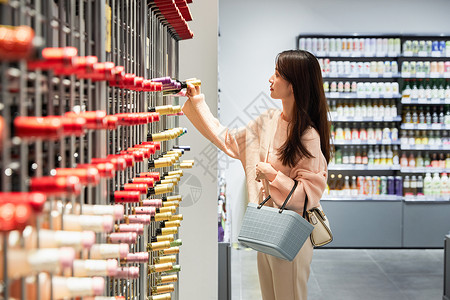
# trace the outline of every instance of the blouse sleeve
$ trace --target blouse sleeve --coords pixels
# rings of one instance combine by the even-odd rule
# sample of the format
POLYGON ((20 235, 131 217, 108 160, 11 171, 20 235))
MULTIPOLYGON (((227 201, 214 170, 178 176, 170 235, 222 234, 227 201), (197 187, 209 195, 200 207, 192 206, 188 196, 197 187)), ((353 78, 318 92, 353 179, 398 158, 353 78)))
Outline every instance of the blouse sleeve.
POLYGON ((251 122, 245 127, 230 130, 230 129, 220 124, 219 120, 213 116, 205 101, 203 93, 186 101, 182 108, 184 113, 200 133, 204 136, 230 157, 238 159, 242 161, 244 159, 247 137, 248 133, 258 135, 259 127, 256 120, 251 122))
POLYGON ((316 130, 312 129, 303 140, 307 149, 314 157, 301 159, 291 171, 289 177, 278 170, 276 178, 270 184, 270 193, 275 204, 280 208, 291 190, 294 184, 293 178, 298 181, 298 185, 287 204, 286 208, 297 212, 301 214, 304 206, 305 194, 308 194, 308 209, 319 206, 319 202, 326 187, 327 177, 327 166, 326 161, 321 151, 320 144, 320 139, 316 130))

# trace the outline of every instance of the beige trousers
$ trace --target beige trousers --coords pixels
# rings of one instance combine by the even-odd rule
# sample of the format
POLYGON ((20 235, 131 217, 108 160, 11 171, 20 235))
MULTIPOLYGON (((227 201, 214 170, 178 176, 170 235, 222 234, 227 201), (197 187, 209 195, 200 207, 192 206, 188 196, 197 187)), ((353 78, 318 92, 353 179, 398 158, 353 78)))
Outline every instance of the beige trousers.
POLYGON ((307 284, 310 272, 310 266, 312 259, 313 251, 313 247, 309 238, 308 238, 292 262, 259 252, 257 254, 258 271, 261 290, 263 300, 307 300, 307 284))

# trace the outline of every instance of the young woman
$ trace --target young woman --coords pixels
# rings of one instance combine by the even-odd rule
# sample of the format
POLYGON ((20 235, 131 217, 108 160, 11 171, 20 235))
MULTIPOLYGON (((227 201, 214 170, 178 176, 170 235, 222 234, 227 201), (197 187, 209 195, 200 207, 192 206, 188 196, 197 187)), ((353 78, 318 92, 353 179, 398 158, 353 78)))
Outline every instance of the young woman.
MULTIPOLYGON (((330 133, 330 123, 327 118, 328 107, 323 88, 323 83, 320 66, 316 58, 308 52, 290 50, 277 55, 275 73, 269 78, 271 98, 282 100, 282 110, 270 109, 243 128, 236 130, 228 130, 212 115, 200 91, 200 87, 188 86, 187 93, 188 99, 183 107, 183 112, 202 134, 228 155, 241 161, 245 171, 248 190, 249 202, 260 203, 269 193, 272 197, 268 204, 274 207, 280 207, 293 186, 294 179, 298 181, 298 185, 286 208, 302 214, 306 193, 308 197, 308 208, 317 207, 327 182, 327 165, 331 156, 330 133)), ((297 255, 291 262, 258 252, 257 256, 258 270, 263 300, 307 300, 307 286, 313 249, 310 239, 307 240, 297 255)))

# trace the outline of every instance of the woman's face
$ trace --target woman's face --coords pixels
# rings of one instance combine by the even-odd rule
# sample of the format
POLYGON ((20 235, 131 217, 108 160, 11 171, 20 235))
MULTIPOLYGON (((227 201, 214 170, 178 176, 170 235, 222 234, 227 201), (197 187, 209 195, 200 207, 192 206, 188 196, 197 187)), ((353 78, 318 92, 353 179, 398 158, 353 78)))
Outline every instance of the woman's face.
POLYGON ((270 86, 271 97, 274 99, 285 99, 291 96, 292 96, 293 92, 292 85, 280 75, 277 69, 275 69, 275 73, 269 78, 270 86))

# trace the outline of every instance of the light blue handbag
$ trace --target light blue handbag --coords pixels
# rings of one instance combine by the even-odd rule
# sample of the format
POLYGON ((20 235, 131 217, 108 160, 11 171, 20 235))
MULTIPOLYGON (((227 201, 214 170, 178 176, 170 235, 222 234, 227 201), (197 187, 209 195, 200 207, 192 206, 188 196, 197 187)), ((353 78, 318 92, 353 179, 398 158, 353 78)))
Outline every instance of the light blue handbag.
POLYGON ((304 217, 293 211, 286 210, 285 207, 287 203, 298 184, 294 179, 294 185, 280 209, 263 206, 271 197, 270 195, 262 202, 258 205, 254 203, 249 203, 244 216, 238 240, 242 245, 267 254, 283 259, 291 261, 293 260, 314 228, 304 217))

